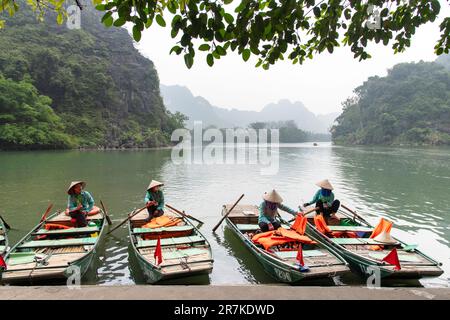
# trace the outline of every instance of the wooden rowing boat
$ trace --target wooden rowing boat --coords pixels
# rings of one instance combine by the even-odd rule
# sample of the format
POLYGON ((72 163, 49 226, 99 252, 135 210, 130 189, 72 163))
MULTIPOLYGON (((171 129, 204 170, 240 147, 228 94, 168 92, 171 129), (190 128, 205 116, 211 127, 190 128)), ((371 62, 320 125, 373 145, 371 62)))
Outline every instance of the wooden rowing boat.
POLYGON ((142 211, 129 220, 128 227, 133 251, 137 259, 138 264, 146 279, 150 283, 154 283, 165 280, 203 274, 208 274, 212 271, 213 263, 212 252, 208 241, 192 223, 186 218, 178 214, 169 208, 166 208, 164 215, 174 219, 180 219, 176 226, 153 228, 143 228, 149 217, 147 210, 142 211), (163 261, 158 266, 154 255, 157 244, 158 237, 160 237, 163 261))
MULTIPOLYGON (((275 279, 281 282, 293 284, 297 283, 303 280, 325 278, 345 274, 350 272, 344 259, 333 250, 328 249, 319 243, 315 244, 303 244, 303 255, 305 264, 310 270, 306 272, 302 272, 296 262, 297 250, 277 251, 270 252, 266 250, 261 246, 252 242, 252 237, 259 228, 258 223, 258 207, 253 205, 237 205, 226 219, 228 227, 234 232, 245 245, 255 256, 267 273, 275 279)), ((230 209, 231 205, 224 205, 222 212, 222 216, 230 209)), ((290 228, 285 223, 284 228, 290 228)), ((312 236, 312 240, 316 240, 312 236)))
POLYGON ((341 210, 337 213, 338 218, 328 218, 328 225, 331 231, 336 232, 350 232, 357 235, 357 238, 345 237, 341 237, 337 238, 330 235, 324 235, 315 227, 314 220, 315 213, 307 214, 308 219, 307 232, 320 240, 323 244, 329 248, 339 252, 350 265, 351 269, 367 277, 373 275, 379 271, 381 278, 398 279, 419 279, 425 277, 436 277, 442 274, 443 270, 438 266, 442 265, 415 248, 416 246, 409 246, 405 243, 395 238, 396 243, 391 245, 387 245, 369 238, 374 228, 374 227, 362 218, 341 210), (401 270, 394 270, 394 266, 385 263, 381 260, 390 253, 394 247, 397 250, 401 266, 401 270), (374 250, 374 246, 380 249, 382 245, 382 250, 374 250))
POLYGON ((97 247, 105 228, 105 216, 101 210, 100 213, 86 217, 90 226, 79 228, 72 227, 71 218, 63 212, 56 212, 47 219, 36 226, 15 245, 11 249, 5 256, 7 268, 1 275, 2 284, 28 284, 48 282, 62 282, 70 280, 75 280, 79 275, 79 280, 84 275, 92 261, 97 247), (65 229, 47 230, 48 224, 64 225, 71 228, 65 229))
POLYGON ((0 217, 0 255, 3 256, 5 255, 8 250, 9 245, 7 233, 7 229, 5 226, 4 222, 0 217))

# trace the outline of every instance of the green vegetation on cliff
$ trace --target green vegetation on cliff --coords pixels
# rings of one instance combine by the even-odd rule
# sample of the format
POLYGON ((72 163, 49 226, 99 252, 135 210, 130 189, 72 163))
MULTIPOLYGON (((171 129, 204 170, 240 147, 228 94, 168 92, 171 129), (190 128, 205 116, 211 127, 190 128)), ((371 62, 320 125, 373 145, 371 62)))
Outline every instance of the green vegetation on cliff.
POLYGON ((52 148, 87 147, 150 147, 168 145, 171 131, 183 125, 184 118, 180 115, 173 115, 165 109, 159 90, 159 80, 153 63, 144 57, 134 48, 132 39, 126 30, 119 28, 107 29, 100 23, 101 15, 91 7, 86 6, 83 11, 80 30, 70 30, 64 25, 57 25, 54 18, 46 19, 44 23, 38 23, 34 14, 23 9, 7 20, 8 28, 0 30, 0 71, 2 86, 7 86, 9 91, 0 90, 0 130, 9 134, 0 140, 0 149, 52 148), (46 110, 48 117, 44 122, 27 122, 20 116, 25 108, 31 108, 40 114, 46 110), (26 125, 47 134, 24 133, 22 129, 26 125), (30 93, 27 102, 23 97, 26 92, 30 93), (7 105, 3 105, 3 101, 8 101, 7 105))
POLYGON ((371 77, 354 91, 355 96, 348 99, 343 103, 343 112, 336 120, 337 124, 331 129, 333 142, 340 144, 388 144, 429 145, 450 144, 450 71, 440 64, 436 63, 419 62, 398 64, 391 69, 386 77, 371 77))

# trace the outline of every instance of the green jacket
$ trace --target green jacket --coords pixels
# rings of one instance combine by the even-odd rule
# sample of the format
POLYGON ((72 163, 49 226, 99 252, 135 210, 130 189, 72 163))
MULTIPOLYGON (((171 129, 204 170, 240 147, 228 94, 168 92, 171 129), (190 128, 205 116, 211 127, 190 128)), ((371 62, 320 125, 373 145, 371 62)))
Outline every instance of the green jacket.
POLYGON ((165 203, 164 202, 164 196, 162 191, 160 190, 154 193, 149 190, 147 192, 144 200, 145 202, 146 203, 150 201, 155 201, 158 203, 157 208, 157 210, 163 211, 165 203))
POLYGON ((82 204, 82 208, 81 211, 86 212, 88 212, 92 210, 94 205, 94 200, 90 193, 86 191, 80 191, 82 192, 78 195, 73 194, 69 195, 67 207, 68 207, 70 212, 77 208, 80 203, 82 204))
POLYGON ((273 210, 266 206, 266 201, 264 201, 260 204, 259 209, 259 214, 258 223, 272 223, 277 220, 276 219, 276 218, 278 211, 277 209, 287 212, 293 215, 294 215, 298 212, 282 204, 277 204, 277 207, 273 210))
POLYGON ((319 189, 316 193, 313 198, 309 203, 309 204, 313 204, 320 200, 324 203, 325 203, 329 206, 331 206, 331 205, 334 200, 334 195, 332 191, 329 196, 323 196, 321 192, 321 189, 319 189))

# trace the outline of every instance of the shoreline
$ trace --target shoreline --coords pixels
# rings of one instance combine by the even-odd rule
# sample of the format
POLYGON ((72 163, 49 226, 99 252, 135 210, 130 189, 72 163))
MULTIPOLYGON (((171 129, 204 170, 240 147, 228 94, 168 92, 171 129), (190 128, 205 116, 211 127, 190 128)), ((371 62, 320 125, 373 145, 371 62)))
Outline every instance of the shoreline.
POLYGON ((103 300, 306 300, 374 300, 450 300, 450 288, 420 288, 416 287, 388 288, 346 287, 319 287, 303 286, 299 287, 291 286, 259 285, 239 285, 195 286, 178 285, 172 286, 155 285, 113 286, 86 285, 80 287, 54 286, 34 286, 26 287, 6 286, 0 287, 0 300, 7 300, 103 300), (157 299, 155 299, 155 292, 158 292, 157 299))

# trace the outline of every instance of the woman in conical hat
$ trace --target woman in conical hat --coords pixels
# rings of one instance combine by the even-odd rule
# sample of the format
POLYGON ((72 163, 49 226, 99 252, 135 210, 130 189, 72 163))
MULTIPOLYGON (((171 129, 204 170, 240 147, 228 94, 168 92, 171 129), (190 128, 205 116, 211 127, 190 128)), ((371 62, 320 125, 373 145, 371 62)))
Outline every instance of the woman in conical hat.
POLYGON ((259 209, 259 216, 258 223, 260 228, 262 232, 277 229, 281 227, 281 223, 277 219, 278 209, 282 210, 293 215, 301 214, 296 211, 282 204, 283 200, 276 190, 272 190, 272 191, 268 193, 264 193, 263 198, 264 201, 260 204, 259 209))
POLYGON ((152 180, 149 185, 144 199, 149 215, 149 220, 153 219, 151 218, 162 216, 164 213, 164 195, 160 187, 164 185, 164 184, 155 180, 152 180))
POLYGON ((334 200, 334 193, 331 191, 334 189, 330 182, 326 179, 316 183, 320 188, 316 193, 311 201, 304 204, 305 208, 306 207, 314 203, 315 203, 318 210, 316 210, 317 214, 322 214, 327 220, 331 216, 335 216, 340 206, 339 200, 334 200))
POLYGON ((75 227, 83 227, 87 226, 87 221, 86 217, 92 210, 94 206, 94 200, 91 194, 83 189, 85 188, 86 184, 84 181, 72 181, 67 190, 68 195, 67 214, 71 216, 74 221, 75 227))

